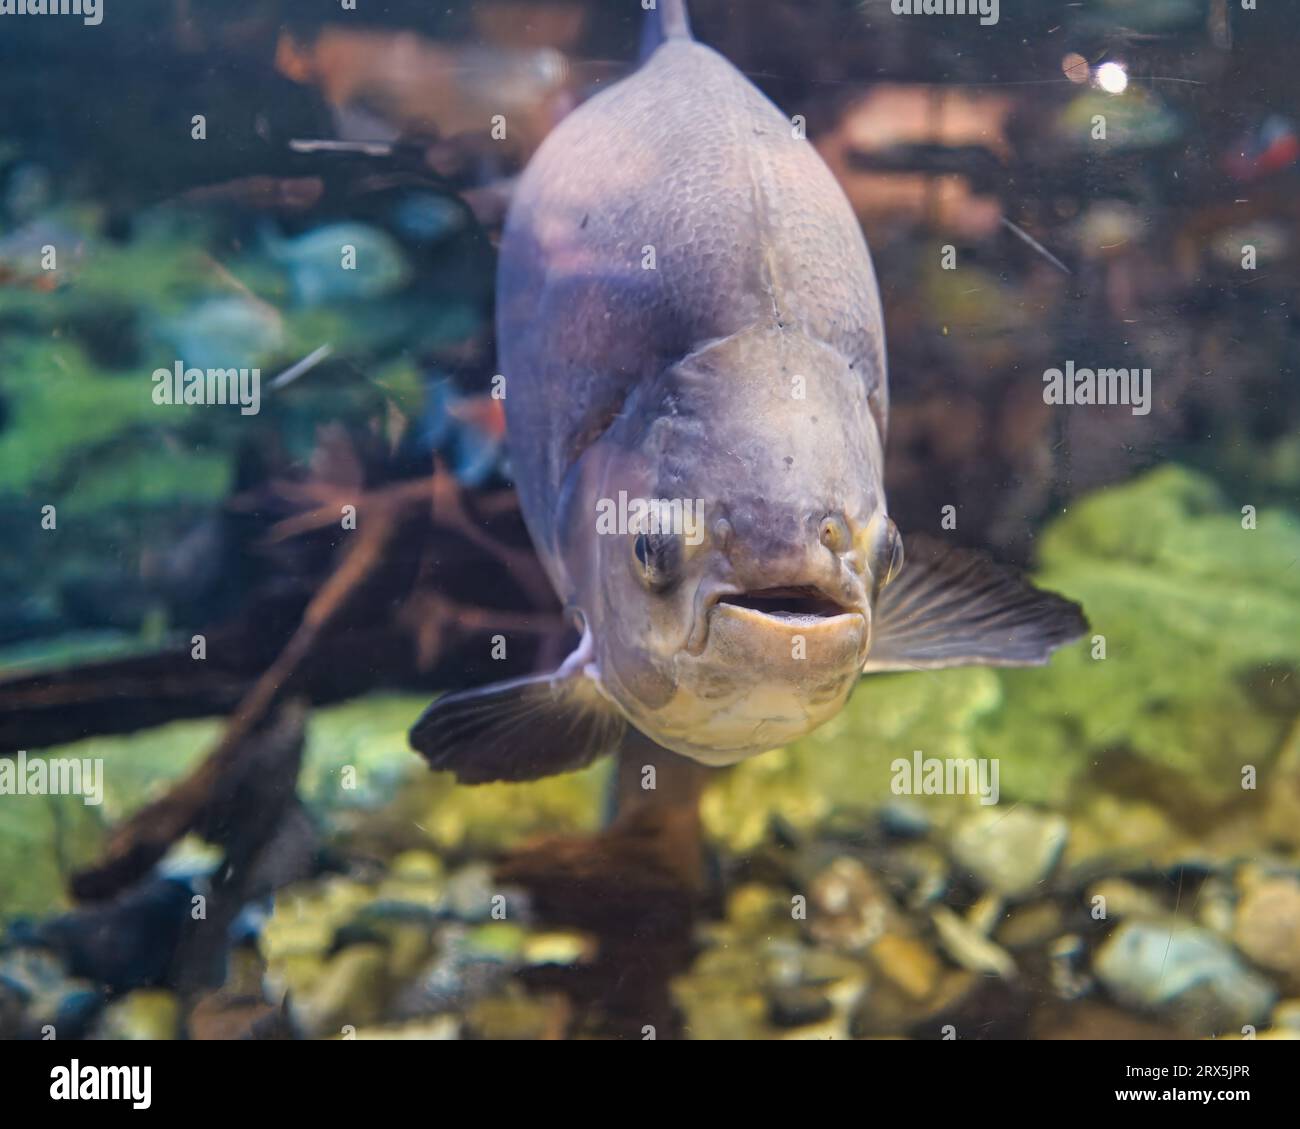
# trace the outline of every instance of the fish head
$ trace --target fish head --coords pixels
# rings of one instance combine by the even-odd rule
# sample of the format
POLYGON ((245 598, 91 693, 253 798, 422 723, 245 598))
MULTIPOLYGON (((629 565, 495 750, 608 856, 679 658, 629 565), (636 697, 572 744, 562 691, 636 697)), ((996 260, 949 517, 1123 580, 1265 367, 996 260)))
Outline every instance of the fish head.
POLYGON ((604 440, 597 505, 607 518, 598 531, 589 607, 600 685, 642 732, 668 748, 708 763, 726 764, 797 739, 839 712, 859 676, 871 643, 873 605, 880 589, 901 567, 901 540, 886 511, 881 479, 881 437, 858 375, 837 352, 793 335, 755 333, 728 339, 677 362, 626 411, 604 440))

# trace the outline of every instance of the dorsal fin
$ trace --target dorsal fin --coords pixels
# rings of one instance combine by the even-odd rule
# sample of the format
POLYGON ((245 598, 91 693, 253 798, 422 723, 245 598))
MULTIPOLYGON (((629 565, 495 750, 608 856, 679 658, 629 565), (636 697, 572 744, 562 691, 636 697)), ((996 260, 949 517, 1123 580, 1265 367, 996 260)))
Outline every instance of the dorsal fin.
POLYGON ((690 23, 687 9, 686 0, 658 0, 662 32, 665 38, 692 38, 690 23))
POLYGON ((685 0, 656 0, 655 9, 649 12, 643 27, 639 61, 644 62, 668 39, 693 39, 685 0))

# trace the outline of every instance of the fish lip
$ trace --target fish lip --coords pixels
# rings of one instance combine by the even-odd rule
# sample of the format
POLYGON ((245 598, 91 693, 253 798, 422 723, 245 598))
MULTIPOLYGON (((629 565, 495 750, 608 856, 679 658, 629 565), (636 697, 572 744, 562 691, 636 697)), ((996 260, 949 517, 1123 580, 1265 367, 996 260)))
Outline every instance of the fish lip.
POLYGON ((859 620, 865 639, 870 619, 862 608, 846 604, 819 586, 801 585, 752 590, 733 587, 723 587, 706 593, 702 591, 697 595, 695 621, 685 650, 695 656, 702 654, 707 645, 712 621, 720 616, 771 626, 784 630, 814 631, 839 630, 849 626, 854 619, 859 620), (772 611, 763 610, 762 602, 772 602, 772 611), (801 603, 808 604, 808 611, 797 610, 801 603), (793 608, 780 606, 783 600, 793 604, 793 608), (733 601, 731 597, 739 597, 743 602, 733 601))
POLYGON ((718 616, 725 616, 754 623, 767 623, 783 628, 797 628, 805 631, 815 629, 838 628, 844 626, 847 621, 857 619, 865 624, 866 616, 858 609, 848 609, 832 615, 776 611, 771 613, 755 608, 718 600, 707 614, 710 620, 718 616))

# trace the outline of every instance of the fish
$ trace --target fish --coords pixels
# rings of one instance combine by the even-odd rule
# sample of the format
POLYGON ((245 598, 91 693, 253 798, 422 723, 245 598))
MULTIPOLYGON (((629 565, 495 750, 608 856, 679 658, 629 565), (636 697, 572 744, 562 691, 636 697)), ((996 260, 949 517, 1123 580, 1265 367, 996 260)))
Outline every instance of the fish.
POLYGON ((838 714, 863 674, 969 665, 1038 665, 1087 629, 1081 608, 978 553, 922 538, 903 539, 889 514, 882 479, 889 401, 882 305, 866 239, 837 181, 801 132, 724 57, 693 38, 683 0, 659 0, 659 41, 633 74, 584 103, 546 138, 519 181, 503 231, 497 276, 497 329, 509 451, 525 524, 580 642, 555 671, 439 696, 408 735, 430 766, 467 783, 532 779, 577 769, 642 739, 705 765, 729 765, 803 737, 838 714))
POLYGON ((1293 123, 1281 115, 1270 114, 1258 127, 1240 137, 1221 158, 1221 165, 1233 180, 1250 183, 1294 166, 1300 159, 1300 139, 1293 123))
POLYGON ((269 224, 262 228, 263 241, 270 257, 289 273, 297 303, 304 308, 379 298, 400 289, 411 280, 412 270, 397 241, 382 228, 360 223, 335 223, 310 230, 293 238, 284 238, 269 224), (349 264, 345 266, 345 248, 349 264))
POLYGON ((502 401, 486 394, 466 395, 457 391, 449 377, 438 376, 428 386, 421 439, 423 446, 440 454, 457 480, 468 487, 481 487, 499 467, 505 431, 505 420, 502 401))

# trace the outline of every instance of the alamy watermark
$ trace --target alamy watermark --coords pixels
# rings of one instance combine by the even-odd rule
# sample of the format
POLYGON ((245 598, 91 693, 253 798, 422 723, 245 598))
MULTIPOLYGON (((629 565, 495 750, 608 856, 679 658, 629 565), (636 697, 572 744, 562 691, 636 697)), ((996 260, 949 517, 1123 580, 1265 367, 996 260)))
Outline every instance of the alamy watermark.
POLYGON ((20 751, 12 758, 0 759, 0 796, 54 796, 61 795, 82 796, 85 806, 97 806, 103 803, 103 759, 51 757, 28 757, 26 751, 20 751))
POLYGON ((103 20, 102 0, 0 0, 0 16, 9 15, 43 15, 80 16, 87 26, 98 26, 103 20))
POLYGON ((153 402, 160 405, 238 405, 242 415, 255 415, 260 411, 261 388, 261 369, 211 369, 185 368, 183 362, 177 360, 172 369, 160 368, 153 373, 153 402))
POLYGON ((998 759, 985 758, 941 758, 924 756, 921 750, 915 750, 911 759, 897 758, 891 762, 891 790, 896 795, 978 795, 980 804, 987 806, 997 805, 1000 795, 1000 772, 998 759))
POLYGON ((1044 371, 1044 402, 1049 405, 1128 405, 1135 416, 1147 415, 1151 409, 1151 369, 1076 368, 1074 361, 1067 361, 1064 369, 1052 368, 1044 371))
POLYGON ((617 499, 607 498, 598 499, 596 503, 596 531, 598 535, 655 534, 673 534, 683 536, 687 544, 695 546, 702 542, 704 535, 704 501, 700 499, 657 499, 629 498, 627 491, 620 491, 617 499))
POLYGON ((982 26, 996 25, 1000 17, 1000 0, 891 0, 891 11, 896 15, 978 15, 982 26))

